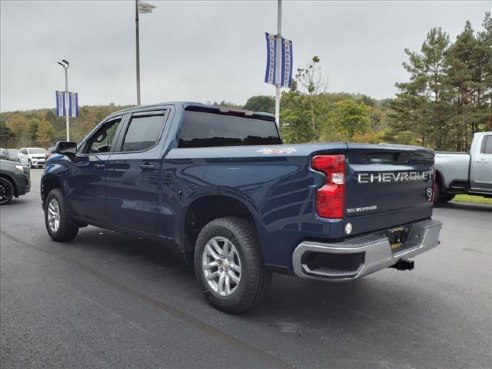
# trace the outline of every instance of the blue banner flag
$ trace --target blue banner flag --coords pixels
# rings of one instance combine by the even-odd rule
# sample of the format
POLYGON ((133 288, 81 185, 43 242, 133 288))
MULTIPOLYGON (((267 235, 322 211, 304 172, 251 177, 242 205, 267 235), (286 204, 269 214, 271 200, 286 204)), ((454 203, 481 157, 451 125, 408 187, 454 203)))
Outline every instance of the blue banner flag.
POLYGON ((281 78, 280 85, 283 87, 291 87, 292 83, 292 64, 293 58, 292 41, 282 38, 282 63, 281 78))
POLYGON ((265 32, 267 45, 267 63, 265 77, 265 83, 276 85, 280 85, 282 87, 291 87, 292 83, 293 57, 293 52, 292 41, 265 32), (280 43, 280 55, 277 55, 277 43, 280 43))
POLYGON ((78 104, 78 93, 70 92, 69 93, 69 116, 72 117, 76 117, 79 115, 78 104))
POLYGON ((268 33, 265 33, 266 37, 267 49, 267 63, 265 77, 265 83, 276 84, 276 51, 277 37, 268 33))
POLYGON ((56 91, 56 108, 57 116, 65 116, 65 104, 64 91, 56 91))

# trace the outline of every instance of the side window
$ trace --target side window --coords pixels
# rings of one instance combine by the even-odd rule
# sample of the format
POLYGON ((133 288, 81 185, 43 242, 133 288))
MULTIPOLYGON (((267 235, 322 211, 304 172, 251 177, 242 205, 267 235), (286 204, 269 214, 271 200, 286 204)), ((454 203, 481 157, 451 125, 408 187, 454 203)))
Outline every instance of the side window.
POLYGON ((21 154, 27 155, 28 154, 26 149, 22 149, 21 152, 21 154))
POLYGON ((109 152, 113 143, 118 127, 121 121, 121 118, 117 118, 119 119, 112 120, 106 123, 90 137, 85 146, 83 153, 89 154, 92 153, 102 153, 109 152))
POLYGON ((165 121, 165 115, 163 111, 159 113, 149 113, 149 115, 134 115, 132 117, 123 141, 121 151, 126 152, 143 151, 155 145, 158 141, 161 135, 165 121))
POLYGON ((486 135, 488 136, 484 136, 481 151, 481 153, 488 154, 492 154, 492 135, 486 135))

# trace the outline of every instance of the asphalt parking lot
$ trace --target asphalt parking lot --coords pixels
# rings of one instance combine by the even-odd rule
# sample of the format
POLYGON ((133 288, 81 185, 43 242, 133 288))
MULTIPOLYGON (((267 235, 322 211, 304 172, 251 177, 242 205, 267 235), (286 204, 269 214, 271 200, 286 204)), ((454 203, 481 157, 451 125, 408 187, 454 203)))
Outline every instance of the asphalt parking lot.
POLYGON ((492 368, 492 206, 453 203, 435 210, 435 217, 444 223, 439 247, 415 259, 415 271, 404 272, 388 269, 354 282, 333 284, 275 275, 269 294, 261 306, 246 314, 233 316, 217 311, 207 304, 197 286, 191 269, 174 250, 153 242, 92 227, 84 228, 73 242, 66 244, 52 242, 46 233, 39 195, 39 181, 42 170, 35 169, 31 172, 33 185, 30 193, 1 208, 0 266, 1 369, 16 368, 348 368, 354 369, 387 368, 492 368))

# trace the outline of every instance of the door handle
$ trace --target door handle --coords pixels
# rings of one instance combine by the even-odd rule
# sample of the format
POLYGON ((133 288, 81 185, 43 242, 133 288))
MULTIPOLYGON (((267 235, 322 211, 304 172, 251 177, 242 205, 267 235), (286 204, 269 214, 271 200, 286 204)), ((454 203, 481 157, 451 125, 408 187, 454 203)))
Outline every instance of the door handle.
POLYGON ((145 171, 151 171, 155 169, 154 165, 147 163, 140 165, 140 168, 145 171))
POLYGON ((99 164, 94 164, 94 168, 99 169, 101 169, 105 167, 105 164, 103 164, 97 163, 99 164))

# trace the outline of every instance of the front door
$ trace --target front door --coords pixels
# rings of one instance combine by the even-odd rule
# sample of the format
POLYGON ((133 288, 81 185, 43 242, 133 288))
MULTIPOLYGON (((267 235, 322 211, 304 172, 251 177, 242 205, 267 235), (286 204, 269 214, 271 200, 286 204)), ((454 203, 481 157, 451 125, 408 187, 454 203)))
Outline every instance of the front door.
POLYGON ((100 125, 82 145, 79 149, 74 160, 74 165, 69 168, 75 172, 68 177, 70 192, 66 195, 75 215, 86 219, 90 222, 92 221, 106 223, 108 219, 106 208, 106 186, 107 164, 121 127, 122 117, 112 118, 100 125))

